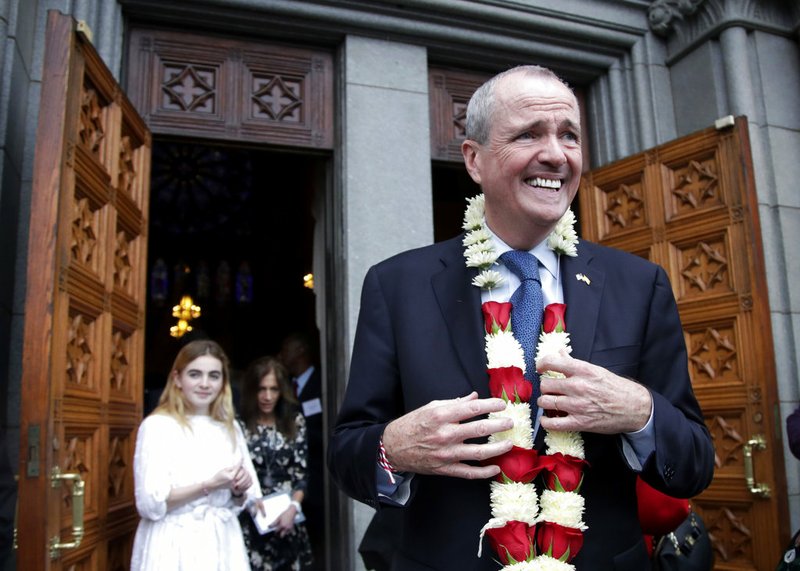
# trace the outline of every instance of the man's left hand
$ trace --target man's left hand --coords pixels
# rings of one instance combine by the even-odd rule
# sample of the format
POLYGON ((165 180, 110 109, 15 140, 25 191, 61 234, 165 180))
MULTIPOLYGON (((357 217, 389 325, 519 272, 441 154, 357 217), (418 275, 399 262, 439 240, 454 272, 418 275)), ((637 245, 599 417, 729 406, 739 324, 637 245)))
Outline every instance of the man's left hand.
POLYGON ((555 378, 542 375, 540 379, 541 396, 536 400, 539 407, 559 414, 555 416, 542 416, 541 426, 547 430, 566 431, 578 431, 608 434, 635 432, 644 428, 650 417, 652 405, 652 397, 648 389, 635 381, 621 377, 602 367, 563 354, 547 356, 537 363, 538 372, 554 371, 562 373, 566 378, 555 378))

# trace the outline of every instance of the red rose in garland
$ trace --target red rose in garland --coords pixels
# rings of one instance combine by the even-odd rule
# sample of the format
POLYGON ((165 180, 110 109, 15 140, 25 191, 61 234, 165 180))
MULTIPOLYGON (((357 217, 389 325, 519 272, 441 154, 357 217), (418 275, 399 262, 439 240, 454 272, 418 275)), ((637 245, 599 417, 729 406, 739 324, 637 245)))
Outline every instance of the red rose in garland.
POLYGON ((485 329, 487 333, 495 333, 499 330, 506 331, 510 320, 511 304, 507 302, 503 303, 489 301, 482 304, 482 309, 485 325, 485 329))
POLYGON ((529 483, 540 473, 542 469, 539 465, 539 456, 537 450, 522 448, 514 445, 511 450, 499 456, 487 460, 487 464, 495 464, 499 466, 502 472, 496 477, 497 481, 502 482, 510 481, 524 483, 529 483))
POLYGON ((581 548, 583 543, 583 535, 581 531, 575 528, 568 527, 549 522, 542 522, 538 524, 537 540, 537 544, 539 552, 545 554, 562 561, 570 561, 577 555, 581 548))
POLYGON ((545 482, 548 489, 559 491, 579 491, 583 478, 583 468, 589 464, 584 460, 557 452, 553 454, 540 457, 539 464, 540 468, 547 471, 545 478, 545 482))
POLYGON ((566 331, 565 316, 566 308, 566 304, 560 303, 551 303, 546 306, 544 310, 542 326, 544 333, 558 332, 562 332, 566 331))
POLYGON ((529 402, 531 398, 533 389, 532 383, 524 378, 522 371, 519 367, 500 367, 498 368, 488 369, 489 379, 489 389, 492 397, 503 398, 509 401, 516 402, 529 402))
POLYGON ((486 535, 491 546, 498 555, 504 565, 512 564, 516 562, 525 561, 531 558, 534 554, 535 536, 536 527, 519 521, 509 521, 502 527, 487 530, 486 535))

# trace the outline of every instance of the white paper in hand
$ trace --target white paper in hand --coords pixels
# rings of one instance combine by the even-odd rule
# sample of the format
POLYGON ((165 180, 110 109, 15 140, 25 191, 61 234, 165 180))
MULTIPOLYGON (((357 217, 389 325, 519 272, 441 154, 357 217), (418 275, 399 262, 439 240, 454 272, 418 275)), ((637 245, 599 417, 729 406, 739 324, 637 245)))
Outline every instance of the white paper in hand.
MULTIPOLYGON (((259 533, 263 535, 271 532, 275 530, 274 523, 279 516, 291 506, 291 498, 288 492, 277 492, 261 498, 264 509, 264 515, 254 504, 252 516, 259 533)), ((295 517, 294 522, 295 524, 303 522, 305 518, 302 512, 298 512, 295 517)))

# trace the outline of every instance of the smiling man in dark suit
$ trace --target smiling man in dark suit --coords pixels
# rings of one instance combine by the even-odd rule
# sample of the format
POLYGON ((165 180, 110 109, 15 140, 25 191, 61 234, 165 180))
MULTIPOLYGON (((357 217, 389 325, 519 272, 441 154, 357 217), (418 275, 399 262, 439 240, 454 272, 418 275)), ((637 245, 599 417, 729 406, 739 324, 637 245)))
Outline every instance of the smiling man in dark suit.
MULTIPOLYGON (((580 116, 577 100, 568 86, 547 69, 523 65, 498 75, 476 91, 467 108, 467 138, 461 147, 469 174, 482 188, 485 198, 484 224, 502 283, 487 293, 472 284, 478 270, 466 267, 462 237, 400 254, 371 268, 365 279, 347 389, 330 444, 328 463, 335 482, 350 496, 378 509, 402 509, 402 523, 392 569, 489 570, 498 566, 489 548, 477 557, 480 530, 490 518, 489 480, 501 470, 491 459, 508 452, 511 441, 486 437, 512 428, 512 419, 494 414, 507 408, 503 399, 490 398, 481 304, 487 301, 509 301, 523 279, 501 254, 511 249, 533 257, 544 305, 564 301, 572 352, 548 356, 538 363, 539 370, 560 372, 564 378, 530 376, 534 385, 531 425, 540 437, 543 430, 576 431, 582 433, 588 465, 580 493, 585 499, 583 548, 571 564, 590 571, 642 571, 650 568, 636 512, 635 481, 638 474, 657 489, 674 496, 689 497, 701 492, 712 480, 714 451, 689 379, 685 343, 672 291, 664 269, 635 256, 579 240, 575 257, 556 254, 546 240, 577 194, 582 168, 580 116), (559 415, 536 414, 536 408, 559 415)), ((536 347, 524 346, 526 357, 536 352, 536 347)))

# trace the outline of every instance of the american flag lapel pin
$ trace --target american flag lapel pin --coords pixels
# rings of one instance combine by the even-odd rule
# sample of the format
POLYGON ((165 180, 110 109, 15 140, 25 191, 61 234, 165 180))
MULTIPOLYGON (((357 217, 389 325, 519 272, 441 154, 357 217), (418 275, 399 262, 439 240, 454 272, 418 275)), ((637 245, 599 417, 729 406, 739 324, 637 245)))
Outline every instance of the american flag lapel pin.
POLYGON ((591 281, 587 276, 582 273, 579 273, 575 276, 578 281, 583 281, 586 285, 590 285, 591 281))

